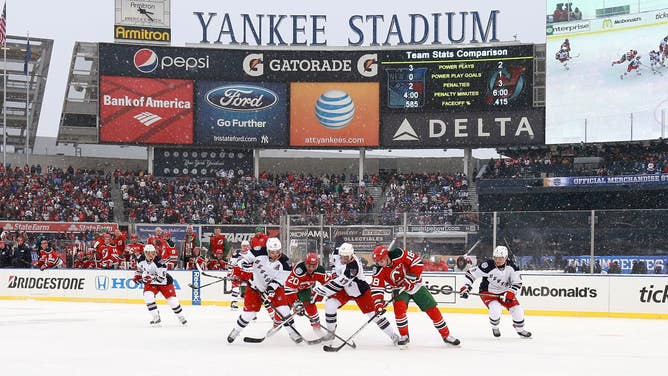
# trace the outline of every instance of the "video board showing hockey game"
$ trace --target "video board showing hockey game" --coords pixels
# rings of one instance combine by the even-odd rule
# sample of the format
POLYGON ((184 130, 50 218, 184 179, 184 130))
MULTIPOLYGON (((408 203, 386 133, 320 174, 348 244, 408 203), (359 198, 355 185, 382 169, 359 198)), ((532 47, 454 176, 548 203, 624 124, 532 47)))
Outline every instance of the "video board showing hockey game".
MULTIPOLYGON (((631 13, 596 18, 595 14, 615 10, 606 8, 602 2, 593 4, 578 3, 582 19, 547 24, 546 140, 548 144, 554 143, 605 142, 660 139, 665 136, 668 119, 668 33, 668 8, 638 13, 636 6, 630 6, 631 13)), ((554 2, 548 2, 548 11, 556 9, 554 2)))
POLYGON ((533 45, 518 45, 480 47, 402 50, 389 50, 380 52, 381 76, 381 103, 382 123, 381 144, 386 147, 393 148, 472 146, 491 146, 507 144, 540 144, 544 142, 542 109, 533 107, 533 86, 534 56, 533 45))

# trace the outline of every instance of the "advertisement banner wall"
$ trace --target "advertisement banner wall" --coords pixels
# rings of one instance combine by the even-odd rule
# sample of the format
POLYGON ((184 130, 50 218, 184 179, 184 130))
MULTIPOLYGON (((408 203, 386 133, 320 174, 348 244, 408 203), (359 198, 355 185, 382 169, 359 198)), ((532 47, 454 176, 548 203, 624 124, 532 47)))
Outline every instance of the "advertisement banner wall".
POLYGON ((193 82, 189 80, 155 79, 103 76, 100 80, 100 142, 119 143, 162 144, 193 144, 193 82))
POLYGON ((195 143, 202 145, 216 145, 240 147, 287 147, 288 130, 287 113, 287 85, 283 83, 262 83, 207 81, 197 81, 196 86, 196 99, 197 103, 195 131, 195 143))
POLYGON ((379 128, 379 112, 378 83, 362 83, 342 82, 312 83, 292 82, 290 88, 290 146, 313 147, 369 147, 378 146, 379 128))

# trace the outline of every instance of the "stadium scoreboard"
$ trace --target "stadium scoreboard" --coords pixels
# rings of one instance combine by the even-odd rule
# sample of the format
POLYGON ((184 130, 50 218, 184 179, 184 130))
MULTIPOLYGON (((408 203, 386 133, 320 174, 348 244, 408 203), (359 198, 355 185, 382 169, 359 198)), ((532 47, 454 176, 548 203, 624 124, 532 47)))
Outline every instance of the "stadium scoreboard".
POLYGON ((528 45, 471 48, 418 50, 390 50, 382 52, 379 58, 384 74, 381 78, 381 98, 384 109, 397 112, 434 112, 497 111, 505 109, 522 109, 532 107, 533 101, 532 79, 533 73, 533 45, 528 45))

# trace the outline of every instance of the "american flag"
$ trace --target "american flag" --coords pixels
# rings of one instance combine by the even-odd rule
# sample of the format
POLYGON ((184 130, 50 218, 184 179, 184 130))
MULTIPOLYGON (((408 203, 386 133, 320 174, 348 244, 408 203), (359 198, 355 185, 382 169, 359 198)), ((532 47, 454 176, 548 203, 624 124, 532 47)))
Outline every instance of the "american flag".
POLYGON ((6 2, 3 6, 3 9, 2 14, 0 18, 0 43, 4 48, 6 45, 6 2))

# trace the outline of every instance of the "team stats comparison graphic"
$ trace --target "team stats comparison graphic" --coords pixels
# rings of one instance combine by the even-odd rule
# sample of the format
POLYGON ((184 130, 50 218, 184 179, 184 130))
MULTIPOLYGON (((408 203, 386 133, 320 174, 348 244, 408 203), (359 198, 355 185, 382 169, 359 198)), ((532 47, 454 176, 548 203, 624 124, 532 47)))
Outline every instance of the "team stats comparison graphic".
POLYGON ((532 106, 533 45, 523 45, 521 46, 456 49, 386 51, 381 61, 385 74, 382 91, 385 95, 385 104, 388 109, 443 112, 447 111, 452 112, 476 110, 520 109, 532 106))
POLYGON ((387 132, 381 135, 381 145, 388 147, 407 148, 455 146, 482 146, 541 143, 544 138, 544 108, 533 108, 534 45, 520 45, 433 49, 389 50, 379 52, 381 94, 381 123, 387 132))

